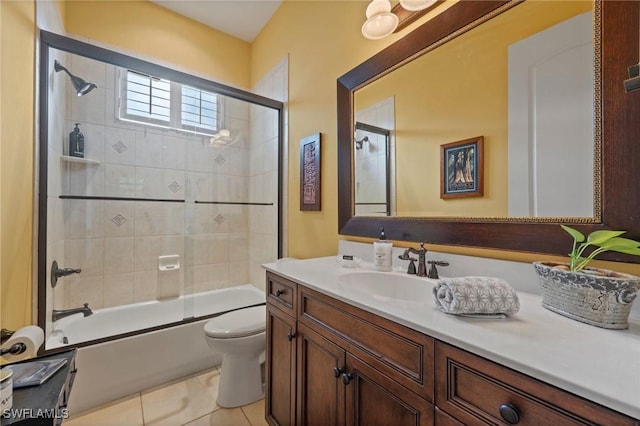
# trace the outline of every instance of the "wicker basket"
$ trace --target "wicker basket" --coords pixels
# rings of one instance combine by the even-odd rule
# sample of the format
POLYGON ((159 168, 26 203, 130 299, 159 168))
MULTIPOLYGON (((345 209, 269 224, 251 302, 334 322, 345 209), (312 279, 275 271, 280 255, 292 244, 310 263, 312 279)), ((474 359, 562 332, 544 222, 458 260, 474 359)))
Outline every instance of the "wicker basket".
POLYGON ((534 266, 542 288, 542 306, 561 315, 595 326, 611 329, 628 329, 628 318, 632 304, 640 287, 640 277, 602 269, 588 268, 580 272, 573 272, 555 267, 562 263, 534 262, 534 266))

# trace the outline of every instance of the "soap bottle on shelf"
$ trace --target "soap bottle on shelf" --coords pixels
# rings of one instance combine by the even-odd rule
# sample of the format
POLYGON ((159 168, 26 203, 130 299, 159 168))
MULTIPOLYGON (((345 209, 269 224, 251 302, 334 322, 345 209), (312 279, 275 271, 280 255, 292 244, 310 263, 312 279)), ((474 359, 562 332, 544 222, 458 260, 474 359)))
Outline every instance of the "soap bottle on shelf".
POLYGON ((381 229, 379 240, 373 243, 374 255, 373 263, 374 265, 374 269, 387 272, 392 270, 392 243, 386 239, 384 228, 381 229))
POLYGON ((84 136, 78 127, 80 123, 76 123, 75 127, 69 135, 69 156, 83 158, 85 146, 84 145, 84 136))

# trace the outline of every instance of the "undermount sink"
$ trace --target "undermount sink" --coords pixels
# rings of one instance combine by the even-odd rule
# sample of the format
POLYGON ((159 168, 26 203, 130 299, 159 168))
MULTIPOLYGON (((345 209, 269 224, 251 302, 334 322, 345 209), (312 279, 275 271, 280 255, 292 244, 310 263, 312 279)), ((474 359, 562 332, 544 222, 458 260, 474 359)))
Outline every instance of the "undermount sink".
POLYGON ((339 288, 346 293, 354 294, 361 298, 370 299, 387 302, 392 301, 410 302, 414 304, 422 304, 433 299, 432 289, 437 280, 409 275, 404 275, 397 273, 392 273, 368 271, 359 271, 342 274, 338 279, 339 288))

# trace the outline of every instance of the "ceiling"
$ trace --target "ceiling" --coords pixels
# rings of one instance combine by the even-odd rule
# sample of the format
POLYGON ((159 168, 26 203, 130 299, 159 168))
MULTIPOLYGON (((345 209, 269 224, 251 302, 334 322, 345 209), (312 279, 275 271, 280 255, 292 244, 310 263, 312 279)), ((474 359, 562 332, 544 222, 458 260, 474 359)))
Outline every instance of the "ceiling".
POLYGON ((252 42, 269 20, 280 4, 282 0, 150 0, 166 8, 247 42, 252 42))

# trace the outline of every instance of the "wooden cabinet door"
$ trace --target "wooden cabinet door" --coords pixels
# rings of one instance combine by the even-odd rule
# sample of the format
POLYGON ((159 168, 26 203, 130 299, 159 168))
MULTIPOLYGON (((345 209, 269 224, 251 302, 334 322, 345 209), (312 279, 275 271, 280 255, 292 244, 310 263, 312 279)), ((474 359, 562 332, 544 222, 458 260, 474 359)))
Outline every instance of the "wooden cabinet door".
POLYGON ((345 381, 347 390, 346 413, 347 425, 361 425, 365 426, 384 425, 430 426, 434 424, 434 408, 431 404, 384 375, 368 364, 347 353, 347 369, 345 381))
POLYGON ((267 320, 266 333, 267 337, 265 359, 266 384, 265 389, 265 404, 266 418, 271 425, 295 425, 296 341, 296 323, 295 319, 267 303, 267 320))
POLYGON ((320 426, 333 425, 344 425, 345 417, 345 387, 342 382, 341 376, 344 371, 345 361, 345 351, 341 348, 318 334, 302 324, 298 324, 297 349, 298 360, 297 379, 298 390, 297 425, 316 425, 320 426))

